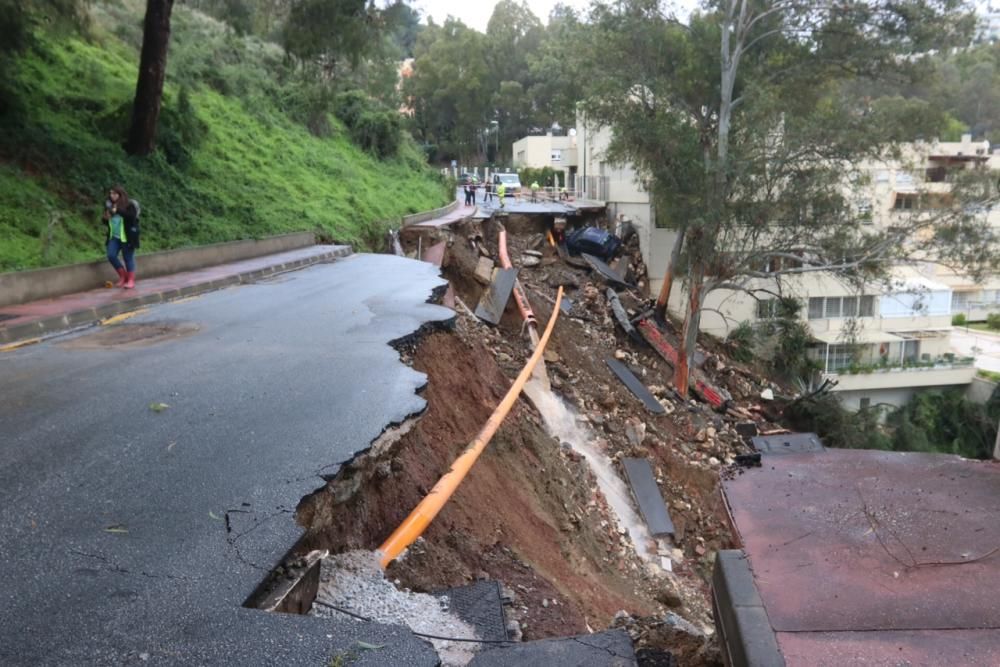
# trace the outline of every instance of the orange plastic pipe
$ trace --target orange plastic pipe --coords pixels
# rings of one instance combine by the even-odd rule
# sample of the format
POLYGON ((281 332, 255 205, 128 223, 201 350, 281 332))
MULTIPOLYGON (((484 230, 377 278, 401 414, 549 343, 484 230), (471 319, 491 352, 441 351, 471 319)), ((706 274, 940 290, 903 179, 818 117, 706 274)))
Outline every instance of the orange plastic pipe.
MULTIPOLYGON (((523 320, 531 326, 535 325, 537 321, 535 317, 525 294, 518 281, 515 281, 515 286, 513 291, 515 299, 523 320)), ((507 250, 506 239, 506 231, 502 229, 499 233, 499 242, 498 242, 501 265, 504 269, 510 269, 512 266, 507 250)))
POLYGON ((383 569, 403 552, 420 536, 441 510, 464 479, 509 412, 542 355, 560 312, 559 307, 564 290, 560 286, 552 314, 538 346, 506 394, 481 430, 455 461, 449 471, 445 473, 411 513, 379 548, 378 553, 380 564, 383 569))

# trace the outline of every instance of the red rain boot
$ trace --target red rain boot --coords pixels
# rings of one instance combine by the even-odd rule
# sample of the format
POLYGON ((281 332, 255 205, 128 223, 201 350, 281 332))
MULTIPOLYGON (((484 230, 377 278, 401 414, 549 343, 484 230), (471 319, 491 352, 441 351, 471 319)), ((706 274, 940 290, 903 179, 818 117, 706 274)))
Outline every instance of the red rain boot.
POLYGON ((126 289, 131 289, 135 287, 135 271, 130 271, 126 273, 127 279, 123 287, 126 289))
POLYGON ((126 282, 127 278, 127 271, 121 267, 116 269, 119 276, 119 280, 113 286, 120 288, 124 286, 126 282))

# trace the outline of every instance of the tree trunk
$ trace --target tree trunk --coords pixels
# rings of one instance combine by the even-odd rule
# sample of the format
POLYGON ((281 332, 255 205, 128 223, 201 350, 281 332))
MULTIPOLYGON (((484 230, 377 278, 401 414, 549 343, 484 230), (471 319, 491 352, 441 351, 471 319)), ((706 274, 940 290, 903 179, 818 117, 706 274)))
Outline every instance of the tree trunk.
POLYGON ((661 319, 665 320, 667 316, 667 309, 673 278, 681 255, 684 239, 686 232, 686 226, 681 226, 678 230, 673 246, 661 289, 655 305, 654 314, 661 319))
POLYGON ((677 366, 675 370, 674 381, 675 388, 683 398, 687 398, 690 381, 690 369, 694 359, 697 337, 700 327, 700 319, 702 304, 704 297, 704 270, 700 265, 692 273, 689 287, 690 291, 687 312, 684 320, 678 355, 677 366))
POLYGON ((156 132, 161 106, 166 64, 166 59, 170 36, 170 18, 174 0, 147 0, 142 47, 130 128, 125 146, 126 153, 142 156, 150 154, 154 150, 156 132))

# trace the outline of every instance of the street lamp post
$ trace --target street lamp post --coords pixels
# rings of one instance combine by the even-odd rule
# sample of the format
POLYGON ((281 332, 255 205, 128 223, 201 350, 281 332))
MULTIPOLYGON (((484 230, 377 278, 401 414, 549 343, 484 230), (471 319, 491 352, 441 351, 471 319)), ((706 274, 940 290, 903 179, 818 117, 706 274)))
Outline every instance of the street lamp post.
POLYGON ((499 155, 500 131, 500 125, 498 120, 492 120, 490 125, 496 126, 496 133, 495 154, 495 158, 499 164, 500 161, 499 159, 499 155))

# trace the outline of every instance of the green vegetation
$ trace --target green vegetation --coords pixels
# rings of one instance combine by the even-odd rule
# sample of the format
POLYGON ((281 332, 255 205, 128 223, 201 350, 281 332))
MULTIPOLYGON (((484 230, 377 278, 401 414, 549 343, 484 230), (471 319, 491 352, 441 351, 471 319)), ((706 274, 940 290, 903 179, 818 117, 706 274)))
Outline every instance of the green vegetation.
POLYGON ((953 326, 964 326, 968 323, 965 314, 959 313, 952 317, 952 322, 951 322, 953 326))
POLYGON ((980 459, 990 458, 997 433, 997 425, 1000 420, 1000 391, 996 390, 985 405, 968 400, 961 388, 919 392, 902 408, 892 410, 885 406, 874 405, 854 413, 846 411, 835 394, 823 394, 791 406, 785 413, 795 429, 818 433, 829 446, 848 448, 945 453, 980 459), (879 418, 885 413, 884 421, 879 418))
MULTIPOLYGON (((519 179, 522 185, 527 188, 535 181, 542 187, 555 187, 556 177, 561 178, 561 173, 557 176, 557 171, 550 167, 538 168, 527 167, 518 170, 519 179)), ((565 186, 566 184, 560 181, 559 186, 565 186)))
POLYGON ((104 231, 99 215, 106 188, 119 182, 142 203, 143 251, 148 251, 314 229, 326 239, 372 249, 379 242, 385 223, 411 213, 438 207, 450 198, 444 181, 428 167, 414 142, 398 132, 400 119, 368 99, 350 128, 334 114, 336 93, 287 63, 279 47, 236 35, 224 25, 179 6, 175 15, 157 152, 145 159, 127 157, 121 147, 130 112, 141 38, 141 5, 130 1, 122 5, 94 5, 92 30, 86 37, 35 32, 33 42, 9 63, 0 115, 0 265, 0 272, 100 258, 104 231))
POLYGON ((1000 373, 983 369, 979 369, 977 372, 977 376, 983 379, 988 380, 994 382, 1000 382, 1000 373))

